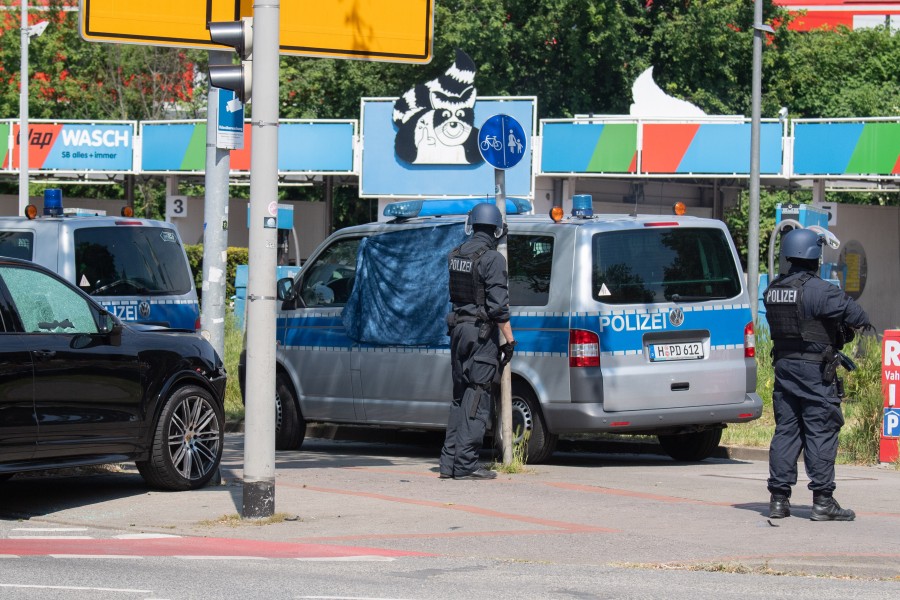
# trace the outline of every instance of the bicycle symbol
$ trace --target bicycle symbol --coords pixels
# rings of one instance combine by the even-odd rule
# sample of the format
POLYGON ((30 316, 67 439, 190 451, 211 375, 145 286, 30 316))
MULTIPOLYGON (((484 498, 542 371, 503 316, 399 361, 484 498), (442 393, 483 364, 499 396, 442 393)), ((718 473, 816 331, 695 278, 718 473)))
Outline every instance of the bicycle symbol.
POLYGON ((482 151, 486 151, 490 148, 499 151, 502 147, 502 143, 496 136, 490 135, 485 137, 482 141, 480 145, 482 151))

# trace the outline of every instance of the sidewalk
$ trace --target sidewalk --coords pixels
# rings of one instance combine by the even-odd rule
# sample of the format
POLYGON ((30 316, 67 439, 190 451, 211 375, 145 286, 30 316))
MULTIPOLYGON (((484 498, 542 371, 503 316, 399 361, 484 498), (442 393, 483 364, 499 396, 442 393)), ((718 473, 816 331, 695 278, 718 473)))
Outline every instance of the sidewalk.
POLYGON ((436 467, 440 441, 426 436, 401 443, 307 438, 302 451, 277 453, 274 519, 266 521, 241 520, 243 434, 229 433, 222 469, 223 484, 191 492, 172 493, 148 491, 134 471, 63 480, 12 480, 6 510, 27 515, 31 523, 47 522, 141 535, 161 535, 220 540, 193 544, 208 554, 211 545, 225 552, 318 552, 363 555, 428 555, 595 565, 629 565, 649 568, 744 569, 845 577, 900 578, 900 509, 897 504, 900 475, 894 468, 838 466, 838 500, 858 513, 853 523, 817 523, 809 520, 811 499, 803 474, 794 494, 793 516, 779 521, 767 519, 766 462, 758 458, 741 458, 729 449, 730 458, 714 458, 698 464, 682 464, 651 454, 597 454, 579 446, 563 447, 550 464, 529 466, 524 474, 501 475, 494 481, 439 480, 436 467))

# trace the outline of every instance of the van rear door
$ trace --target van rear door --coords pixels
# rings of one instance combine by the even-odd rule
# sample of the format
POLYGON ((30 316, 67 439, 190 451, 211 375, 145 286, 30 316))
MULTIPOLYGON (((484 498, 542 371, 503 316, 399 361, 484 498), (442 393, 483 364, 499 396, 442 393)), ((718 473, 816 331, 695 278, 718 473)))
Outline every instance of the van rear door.
POLYGON ((745 356, 745 330, 752 318, 735 251, 724 225, 714 221, 692 219, 659 221, 635 220, 628 226, 609 231, 590 230, 591 261, 590 286, 591 299, 598 312, 574 320, 598 335, 603 379, 603 402, 605 412, 721 405, 744 402, 746 393, 755 387, 755 360, 745 356))

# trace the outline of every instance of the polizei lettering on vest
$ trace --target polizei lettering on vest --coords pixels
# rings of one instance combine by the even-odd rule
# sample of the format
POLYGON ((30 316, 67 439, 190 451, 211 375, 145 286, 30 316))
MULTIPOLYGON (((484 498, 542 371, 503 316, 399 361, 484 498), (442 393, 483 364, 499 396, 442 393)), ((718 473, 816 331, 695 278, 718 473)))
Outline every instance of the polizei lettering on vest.
POLYGON ((766 296, 766 302, 777 304, 791 304, 796 303, 797 297, 797 289, 774 288, 769 290, 766 296))
POLYGON ((468 273, 470 273, 472 269, 472 261, 458 258, 452 258, 450 261, 450 268, 454 271, 468 273))
POLYGON ((602 332, 608 328, 616 332, 627 331, 636 331, 663 330, 667 328, 667 321, 665 313, 658 313, 652 314, 645 313, 641 314, 626 314, 604 315, 600 315, 600 331, 602 332))

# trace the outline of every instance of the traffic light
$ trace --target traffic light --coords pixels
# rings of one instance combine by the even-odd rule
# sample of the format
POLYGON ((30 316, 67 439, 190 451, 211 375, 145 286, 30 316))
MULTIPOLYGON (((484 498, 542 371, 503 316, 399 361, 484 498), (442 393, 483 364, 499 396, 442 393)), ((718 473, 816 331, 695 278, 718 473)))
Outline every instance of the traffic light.
POLYGON ((253 23, 252 17, 245 17, 239 21, 209 22, 210 39, 216 43, 233 47, 241 58, 241 65, 209 65, 209 77, 211 85, 218 88, 233 90, 241 102, 246 104, 250 100, 252 85, 252 57, 253 23))

